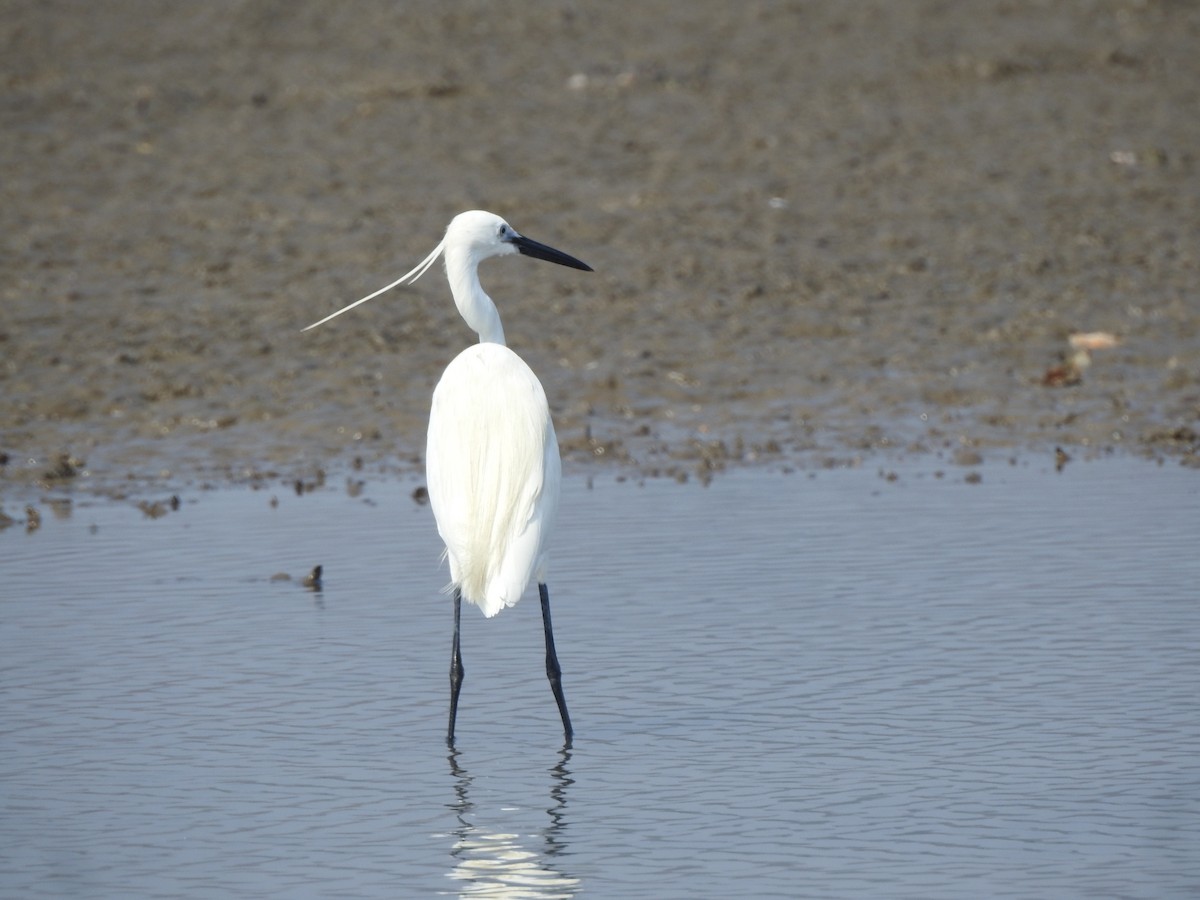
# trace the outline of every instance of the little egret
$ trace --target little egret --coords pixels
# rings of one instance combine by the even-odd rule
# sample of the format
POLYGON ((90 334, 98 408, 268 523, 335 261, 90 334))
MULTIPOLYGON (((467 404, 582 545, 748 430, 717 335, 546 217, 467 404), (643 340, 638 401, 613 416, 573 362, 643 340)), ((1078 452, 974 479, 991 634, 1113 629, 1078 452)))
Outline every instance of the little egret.
POLYGON ((395 287, 415 282, 444 253, 446 271, 455 305, 468 326, 479 335, 479 343, 462 351, 448 366, 433 393, 426 458, 429 499, 449 563, 454 609, 448 741, 453 742, 459 694, 464 675, 460 651, 461 600, 477 604, 487 618, 518 602, 532 578, 537 579, 544 629, 547 673, 568 741, 573 732, 561 684, 561 669, 556 655, 545 575, 547 538, 554 522, 560 490, 561 460, 543 386, 528 365, 506 345, 498 310, 479 282, 478 266, 484 259, 516 253, 586 271, 593 269, 576 258, 520 235, 504 219, 485 211, 467 211, 453 218, 442 241, 418 266, 394 282, 307 327, 307 331, 395 287))

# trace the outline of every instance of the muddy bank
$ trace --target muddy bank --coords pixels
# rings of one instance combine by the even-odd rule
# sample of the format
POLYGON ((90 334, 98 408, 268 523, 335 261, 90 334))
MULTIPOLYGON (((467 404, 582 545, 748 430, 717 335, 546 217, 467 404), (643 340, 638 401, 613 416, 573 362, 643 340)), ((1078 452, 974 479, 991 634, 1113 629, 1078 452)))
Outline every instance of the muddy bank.
POLYGON ((593 265, 593 276, 512 259, 486 264, 482 277, 503 314, 509 341, 543 377, 570 470, 598 466, 678 476, 762 459, 805 465, 890 451, 991 455, 1125 452, 1195 459, 1200 449, 1200 116, 1200 6, 1174 2, 880 3, 644 3, 636 9, 541 2, 498 10, 491 4, 214 3, 147 14, 141 3, 67 7, 9 2, 0 28, 3 297, 0 310, 0 493, 43 483, 114 491, 131 482, 174 486, 420 466, 429 395, 445 364, 471 337, 457 317, 439 271, 306 335, 301 326, 393 279, 428 253, 455 211, 481 206, 593 265), (1044 385, 1073 331, 1117 334, 1074 384, 1044 385))

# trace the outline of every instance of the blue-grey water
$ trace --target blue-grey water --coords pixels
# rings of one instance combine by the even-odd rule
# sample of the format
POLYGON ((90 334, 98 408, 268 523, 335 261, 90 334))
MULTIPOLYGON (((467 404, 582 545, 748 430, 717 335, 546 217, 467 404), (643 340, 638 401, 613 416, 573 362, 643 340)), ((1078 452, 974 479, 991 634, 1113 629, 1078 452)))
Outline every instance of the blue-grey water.
POLYGON ((890 482, 874 470, 724 474, 710 485, 568 480, 550 582, 564 686, 578 734, 567 749, 544 673, 538 605, 532 598, 490 620, 464 609, 465 682, 454 751, 444 743, 451 615, 431 512, 409 498, 415 483, 367 483, 363 491, 191 491, 179 510, 153 520, 128 503, 77 500, 68 514, 44 506, 41 529, 0 532, 0 894, 4 897, 805 897, 1197 897, 1200 881, 1200 478, 1176 466, 1115 458, 1066 466, 987 464, 977 485, 953 466, 939 479, 930 460, 898 465, 890 482), (304 590, 299 580, 317 562, 325 567, 322 591, 304 590))

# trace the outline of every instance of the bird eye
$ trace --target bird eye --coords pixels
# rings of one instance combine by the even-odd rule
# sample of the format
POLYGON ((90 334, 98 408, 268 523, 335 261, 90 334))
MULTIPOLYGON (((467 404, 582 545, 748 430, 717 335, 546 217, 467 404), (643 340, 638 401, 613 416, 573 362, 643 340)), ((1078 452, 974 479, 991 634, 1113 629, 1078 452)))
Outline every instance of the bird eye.
POLYGON ((503 223, 498 226, 498 235, 502 238, 506 236, 508 230, 508 226, 503 223))

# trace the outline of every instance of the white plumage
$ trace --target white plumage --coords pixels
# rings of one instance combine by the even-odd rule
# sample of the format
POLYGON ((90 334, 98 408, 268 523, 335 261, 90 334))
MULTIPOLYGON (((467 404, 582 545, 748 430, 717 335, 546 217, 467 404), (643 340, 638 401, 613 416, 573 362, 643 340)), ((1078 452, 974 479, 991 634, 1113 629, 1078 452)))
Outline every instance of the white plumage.
POLYGON ((539 583, 546 647, 546 668, 568 741, 573 733, 563 694, 551 625, 548 592, 545 584, 546 544, 556 515, 561 479, 560 455, 545 393, 531 368, 506 345, 498 310, 479 282, 478 265, 487 258, 518 253, 591 272, 590 267, 575 258, 520 235, 500 217, 476 209, 454 217, 441 243, 414 269, 391 284, 307 327, 314 327, 394 287, 416 281, 442 253, 453 299, 466 324, 479 336, 479 343, 461 352, 447 367, 433 394, 426 455, 428 490, 438 530, 445 544, 455 602, 455 625, 452 651, 449 741, 453 741, 458 697, 464 673, 460 653, 460 611, 462 598, 479 606, 486 618, 518 602, 531 580, 539 583))
POLYGON ((463 351, 450 363, 433 393, 426 458, 429 495, 439 532, 446 546, 452 586, 460 588, 463 598, 479 606, 487 618, 516 603, 533 577, 544 583, 546 567, 545 545, 556 516, 561 474, 558 446, 544 391, 531 369, 513 351, 498 343, 479 343, 463 351))

